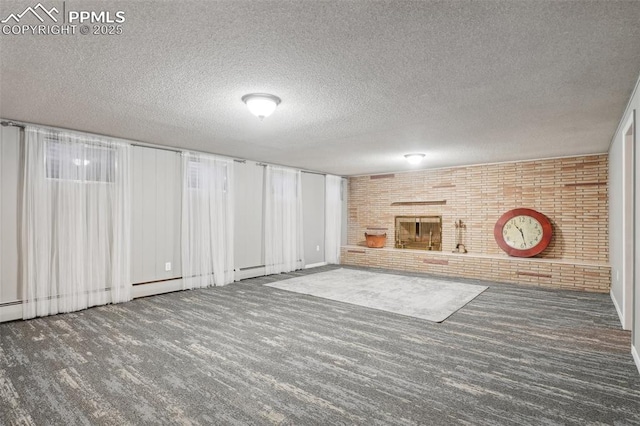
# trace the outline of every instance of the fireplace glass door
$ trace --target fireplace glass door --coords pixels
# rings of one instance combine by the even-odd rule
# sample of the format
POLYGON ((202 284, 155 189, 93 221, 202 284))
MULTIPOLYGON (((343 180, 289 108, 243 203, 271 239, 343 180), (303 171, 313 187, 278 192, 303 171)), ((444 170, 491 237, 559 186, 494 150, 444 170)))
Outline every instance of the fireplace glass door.
POLYGON ((397 216, 395 219, 395 247, 405 249, 427 250, 442 251, 442 216, 397 216))

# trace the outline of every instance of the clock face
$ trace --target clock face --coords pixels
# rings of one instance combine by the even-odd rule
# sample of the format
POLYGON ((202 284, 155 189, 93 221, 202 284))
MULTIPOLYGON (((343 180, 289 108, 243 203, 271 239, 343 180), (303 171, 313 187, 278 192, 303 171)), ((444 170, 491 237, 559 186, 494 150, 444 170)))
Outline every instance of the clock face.
POLYGON ((504 213, 498 220, 494 228, 494 236, 497 243, 501 249, 511 256, 524 257, 531 257, 540 253, 546 249, 550 242, 552 237, 552 225, 548 218, 543 214, 531 209, 523 208, 517 208, 504 213))
POLYGON ((538 220, 531 216, 519 215, 508 220, 505 224, 502 231, 504 240, 506 244, 513 248, 523 250, 529 249, 536 246, 543 239, 542 226, 538 220))

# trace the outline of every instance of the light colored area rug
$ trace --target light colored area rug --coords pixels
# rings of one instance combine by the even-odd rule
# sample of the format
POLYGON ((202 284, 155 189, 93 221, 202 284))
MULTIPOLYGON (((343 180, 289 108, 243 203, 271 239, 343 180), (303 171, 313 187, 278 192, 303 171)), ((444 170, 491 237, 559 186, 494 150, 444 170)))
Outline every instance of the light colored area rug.
POLYGON ((489 287, 428 278, 403 276, 340 268, 334 270, 266 284, 271 287, 386 311, 437 322, 441 322, 479 295, 489 287))

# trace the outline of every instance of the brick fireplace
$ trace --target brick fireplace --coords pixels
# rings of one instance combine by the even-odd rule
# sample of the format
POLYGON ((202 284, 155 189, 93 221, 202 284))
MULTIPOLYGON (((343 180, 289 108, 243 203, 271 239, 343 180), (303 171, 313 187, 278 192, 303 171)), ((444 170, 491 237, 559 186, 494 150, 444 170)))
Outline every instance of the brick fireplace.
POLYGON ((608 262, 608 206, 607 187, 608 167, 607 154, 598 155, 461 167, 383 175, 353 177, 349 179, 348 218, 348 244, 342 248, 342 263, 432 273, 440 275, 486 279, 568 289, 608 292, 610 287, 610 268, 608 262), (518 207, 528 207, 544 213, 552 221, 554 236, 548 248, 535 258, 526 259, 509 257, 497 245, 493 236, 494 223, 505 211, 518 207), (428 249, 429 236, 420 221, 418 231, 409 225, 405 236, 413 235, 413 244, 419 243, 420 251, 401 242, 395 225, 398 218, 441 217, 439 249, 435 249, 433 229, 431 235, 432 250, 428 249), (363 248, 364 234, 369 228, 386 230, 388 237, 384 249, 363 248), (457 231, 454 225, 461 220, 465 225, 463 244, 469 253, 455 253, 457 231))

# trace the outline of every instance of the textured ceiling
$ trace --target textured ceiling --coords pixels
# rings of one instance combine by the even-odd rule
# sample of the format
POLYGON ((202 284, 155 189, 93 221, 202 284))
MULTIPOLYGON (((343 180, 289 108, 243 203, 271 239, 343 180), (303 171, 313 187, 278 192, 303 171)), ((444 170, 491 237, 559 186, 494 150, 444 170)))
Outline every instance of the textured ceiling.
MULTIPOLYGON (((403 153, 426 152, 426 160, 417 168, 426 168, 606 152, 640 72, 640 1, 359 1, 177 1, 95 2, 75 0, 65 2, 66 9, 125 11, 122 35, 29 36, 0 35, 0 117, 117 136, 150 143, 186 148, 344 175, 410 170, 403 153), (282 103, 273 115, 262 122, 250 114, 240 99, 244 94, 262 91, 280 96, 282 103)), ((0 19, 22 11, 30 2, 1 0, 0 19)), ((61 7, 62 1, 43 1, 43 5, 61 7)))

